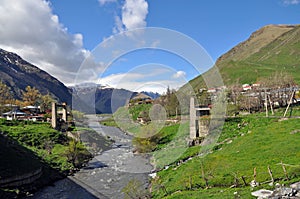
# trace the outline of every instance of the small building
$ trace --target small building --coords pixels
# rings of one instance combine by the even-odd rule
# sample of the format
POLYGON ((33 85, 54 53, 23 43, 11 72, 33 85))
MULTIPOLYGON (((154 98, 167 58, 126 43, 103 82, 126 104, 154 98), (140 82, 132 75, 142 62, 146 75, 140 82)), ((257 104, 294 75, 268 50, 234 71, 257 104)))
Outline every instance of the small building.
POLYGON ((11 120, 16 119, 23 117, 25 117, 27 114, 26 113, 19 110, 14 110, 1 114, 5 117, 6 117, 7 120, 11 120))
POLYGON ((244 84, 242 85, 243 91, 247 91, 252 89, 252 87, 248 84, 244 84))
POLYGON ((21 110, 29 115, 36 115, 40 113, 40 108, 36 106, 24 106, 26 107, 22 107, 21 110))
POLYGON ((143 93, 139 93, 137 94, 133 97, 130 100, 129 105, 132 106, 130 105, 146 104, 151 104, 153 103, 153 99, 149 96, 143 93))
POLYGON ((215 88, 209 88, 207 92, 210 93, 216 93, 217 91, 217 89, 215 88))

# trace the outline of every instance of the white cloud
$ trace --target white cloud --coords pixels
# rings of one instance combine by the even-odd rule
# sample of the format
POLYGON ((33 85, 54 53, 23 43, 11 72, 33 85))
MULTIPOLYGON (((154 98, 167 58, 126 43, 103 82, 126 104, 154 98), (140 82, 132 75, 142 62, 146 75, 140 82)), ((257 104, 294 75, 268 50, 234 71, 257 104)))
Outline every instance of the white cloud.
POLYGON ((88 53, 83 47, 83 36, 80 34, 70 34, 67 30, 59 21, 58 16, 54 15, 49 2, 45 0, 25 0, 19 1, 1 0, 0 9, 0 48, 17 53, 25 59, 30 62, 41 68, 65 83, 71 83, 78 68, 88 53))
MULTIPOLYGON (((115 16, 115 25, 113 29, 113 33, 116 34, 123 31, 128 30, 136 29, 137 28, 142 28, 146 27, 147 23, 146 24, 146 19, 148 12, 148 4, 146 0, 125 0, 121 10, 121 12, 120 16, 118 15, 115 16)), ((101 6, 102 6, 107 3, 116 2, 116 0, 98 0, 101 6)))
POLYGON ((185 78, 186 74, 186 72, 182 71, 177 71, 173 76, 173 78, 185 78))
POLYGON ((100 5, 104 5, 104 4, 116 2, 118 0, 98 0, 100 4, 100 5))
POLYGON ((177 89, 182 86, 184 82, 173 80, 168 79, 160 80, 149 80, 146 75, 138 73, 120 73, 118 74, 113 74, 100 79, 96 83, 103 85, 107 85, 112 86, 112 87, 121 89, 121 88, 133 91, 139 92, 144 91, 148 91, 157 92, 162 94, 162 93, 166 92, 168 85, 172 89, 177 89))
POLYGON ((141 28, 146 27, 146 17, 148 13, 148 3, 144 0, 126 0, 122 8, 122 21, 127 31, 128 30, 129 30, 137 28, 141 28))
MULTIPOLYGON (((128 30, 130 30, 138 28, 142 28, 146 27, 147 24, 146 19, 148 12, 148 4, 146 0, 124 0, 122 5, 121 6, 121 13, 115 15, 114 18, 115 23, 112 31, 114 35, 115 34, 128 30)), ((118 8, 119 4, 117 0, 98 0, 101 6, 102 6, 108 3, 117 2, 117 6, 118 8)), ((116 11, 117 14, 120 11, 116 11)))
POLYGON ((112 74, 105 77, 100 78, 97 83, 104 85, 109 85, 115 88, 122 88, 127 89, 133 91, 149 91, 161 93, 166 92, 168 85, 172 89, 177 89, 186 83, 187 83, 184 77, 186 72, 180 71, 177 72, 170 68, 164 67, 161 65, 143 65, 138 67, 137 67, 127 73, 112 74))
POLYGON ((122 21, 119 16, 115 16, 115 27, 113 29, 113 33, 116 34, 120 32, 124 31, 124 29, 122 21))
POLYGON ((300 0, 283 0, 283 3, 286 5, 296 5, 300 3, 300 0))
POLYGON ((127 79, 126 82, 134 82, 139 79, 144 77, 143 76, 143 75, 136 73, 119 73, 117 74, 112 74, 103 78, 99 79, 98 82, 100 84, 105 85, 109 85, 113 87, 120 88, 126 88, 121 86, 126 86, 123 84, 125 79, 127 79))

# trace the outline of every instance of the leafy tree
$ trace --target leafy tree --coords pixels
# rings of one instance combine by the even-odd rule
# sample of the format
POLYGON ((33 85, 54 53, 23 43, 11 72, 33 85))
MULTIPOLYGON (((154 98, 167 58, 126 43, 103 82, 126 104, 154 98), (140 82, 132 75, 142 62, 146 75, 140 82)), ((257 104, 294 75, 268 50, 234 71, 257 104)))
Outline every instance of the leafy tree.
POLYGON ((22 99, 25 106, 30 105, 34 105, 38 104, 39 100, 41 99, 41 95, 39 91, 34 87, 32 88, 31 86, 27 86, 25 89, 25 91, 22 91, 22 99))
POLYGON ((198 103, 201 105, 207 105, 211 104, 211 99, 209 93, 208 94, 207 90, 202 90, 204 91, 200 92, 199 93, 197 96, 198 103))
POLYGON ((42 112, 43 111, 51 109, 52 102, 55 102, 55 98, 54 100, 53 97, 49 94, 45 95, 42 95, 40 99, 41 99, 41 104, 40 104, 42 112))
POLYGON ((0 113, 4 112, 3 111, 3 105, 7 103, 12 103, 8 101, 11 100, 12 98, 12 96, 10 92, 10 88, 1 81, 0 82, 0 113))
POLYGON ((166 110, 168 116, 174 116, 179 113, 179 102, 177 98, 176 92, 173 88, 172 90, 168 87, 165 95, 163 95, 155 102, 163 106, 166 110))

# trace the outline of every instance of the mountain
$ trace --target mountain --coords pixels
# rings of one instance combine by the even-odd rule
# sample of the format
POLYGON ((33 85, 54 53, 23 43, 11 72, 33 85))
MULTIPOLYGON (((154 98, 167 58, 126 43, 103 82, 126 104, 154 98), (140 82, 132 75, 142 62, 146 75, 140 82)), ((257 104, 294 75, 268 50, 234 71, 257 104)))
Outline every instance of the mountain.
POLYGON ((159 93, 155 92, 156 93, 149 91, 142 91, 141 93, 145 94, 146 95, 147 95, 153 99, 156 99, 160 97, 161 95, 159 93))
POLYGON ((95 84, 81 84, 83 85, 78 85, 71 87, 73 94, 73 108, 82 112, 89 113, 94 113, 98 114, 107 113, 111 113, 115 112, 118 108, 123 106, 127 104, 131 98, 131 97, 136 95, 138 93, 124 89, 120 89, 112 88, 108 86, 99 85, 95 84))
POLYGON ((30 63, 26 61, 19 56, 17 54, 0 49, 0 80, 4 83, 11 89, 12 93, 16 99, 21 99, 22 95, 22 91, 28 86, 34 87, 39 90, 41 94, 45 94, 49 93, 50 94, 59 101, 64 102, 71 104, 72 99, 71 90, 66 87, 65 85, 55 78, 50 75, 46 72, 42 70, 30 63))
MULTIPOLYGON (((212 68, 205 73, 208 77, 212 75, 217 67, 226 86, 236 83, 244 84, 246 83, 250 84, 258 81, 264 77, 268 77, 276 72, 285 72, 293 76, 296 82, 300 84, 300 25, 268 25, 256 31, 245 41, 239 44, 220 57, 212 68)), ((199 90, 201 88, 206 87, 202 76, 200 75, 189 82, 195 90, 199 90)))

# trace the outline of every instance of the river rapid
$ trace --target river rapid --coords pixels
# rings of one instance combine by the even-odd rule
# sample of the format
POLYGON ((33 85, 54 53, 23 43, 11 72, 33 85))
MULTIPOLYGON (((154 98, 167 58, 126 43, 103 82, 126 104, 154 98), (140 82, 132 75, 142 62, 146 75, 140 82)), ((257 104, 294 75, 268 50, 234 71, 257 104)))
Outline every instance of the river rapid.
POLYGON ((133 154, 132 136, 126 134, 119 129, 114 127, 109 127, 101 125, 99 123, 100 118, 95 115, 87 115, 87 125, 101 135, 106 137, 108 136, 115 141, 111 147, 97 155, 89 162, 87 166, 83 168, 72 176, 66 178, 58 181, 53 186, 49 186, 39 191, 29 198, 34 199, 51 199, 55 198, 60 199, 89 199, 100 198, 117 199, 124 198, 124 194, 122 190, 128 183, 129 181, 134 179, 140 181, 144 187, 148 186, 149 177, 148 175, 153 168, 149 162, 149 158, 145 156, 133 154))

